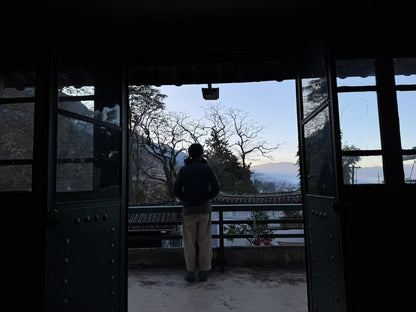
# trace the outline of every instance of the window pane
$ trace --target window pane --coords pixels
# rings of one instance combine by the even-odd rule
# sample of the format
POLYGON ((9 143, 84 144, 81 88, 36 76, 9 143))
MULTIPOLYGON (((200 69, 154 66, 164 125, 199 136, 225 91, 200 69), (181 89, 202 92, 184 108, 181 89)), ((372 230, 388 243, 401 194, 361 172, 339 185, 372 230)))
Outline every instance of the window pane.
POLYGON ((61 70, 59 77, 58 102, 58 108, 109 123, 119 125, 120 123, 120 109, 119 100, 121 92, 117 88, 111 87, 107 87, 106 83, 109 84, 113 81, 106 81, 106 77, 94 77, 93 70, 70 68, 61 70), (95 87, 97 83, 101 83, 99 87, 95 87), (74 97, 76 97, 85 97, 82 99, 74 97))
POLYGON ((58 160, 63 159, 87 159, 93 157, 93 124, 83 121, 59 115, 58 118, 57 150, 57 156, 58 160))
POLYGON ((8 73, 0 73, 0 98, 6 98, 29 97, 35 97, 35 72, 10 72, 8 73))
POLYGON ((383 166, 382 161, 382 156, 343 156, 342 159, 344 184, 383 184, 384 182, 383 166))
POLYGON ((398 59, 394 59, 394 65, 395 79, 396 85, 415 84, 416 84, 416 58, 402 58, 398 59))
POLYGON ((338 93, 339 111, 341 134, 342 149, 345 150, 357 149, 362 150, 376 150, 381 149, 379 123, 378 116, 377 97, 376 92, 350 92, 346 93, 338 93))
POLYGON ((0 192, 5 191, 3 192, 16 191, 32 191, 32 165, 7 165, 5 166, 0 166, 0 192))
POLYGON ((93 177, 92 173, 93 163, 93 124, 63 116, 58 116, 57 152, 57 182, 56 189, 58 193, 61 192, 93 191, 93 177))
POLYGON ((0 160, 27 159, 33 159, 33 141, 34 119, 34 103, 19 103, 17 104, 6 104, 0 105, 0 160))
POLYGON ((405 182, 409 184, 416 184, 416 170, 415 166, 416 162, 416 155, 403 155, 403 166, 405 178, 405 182))
POLYGON ((323 111, 318 114, 306 124, 304 128, 305 142, 305 149, 307 189, 307 194, 334 195, 334 182, 333 177, 334 175, 332 153, 330 130, 329 111, 327 107, 323 111))
POLYGON ((314 78, 302 79, 302 86, 303 108, 303 117, 305 118, 321 104, 328 101, 328 86, 326 77, 322 78, 314 78))
POLYGON ((72 101, 58 102, 58 108, 61 109, 69 111, 75 113, 92 118, 94 117, 94 100, 89 100, 85 101, 72 101))
POLYGON ((96 192, 95 197, 99 198, 116 197, 120 197, 121 161, 121 132, 104 127, 94 126, 94 181, 96 184, 94 188, 96 192))
POLYGON ((401 143, 402 149, 412 149, 416 147, 416 91, 398 91, 397 96, 399 119, 400 127, 401 143))
POLYGON ((375 77, 375 63, 373 59, 358 59, 356 60, 340 60, 336 61, 337 83, 337 87, 344 86, 373 86, 376 84, 375 77))
POLYGON ((82 68, 78 68, 71 67, 67 68, 62 68, 59 73, 58 82, 58 96, 85 96, 94 95, 94 77, 92 71, 88 69, 82 68))
POLYGON ((66 192, 89 191, 93 191, 93 163, 92 161, 84 163, 66 163, 62 160, 59 160, 57 166, 57 183, 56 187, 58 192, 66 192))
POLYGON ((56 188, 58 197, 57 201, 73 201, 87 199, 118 197, 120 193, 120 148, 121 132, 64 116, 58 116, 57 171, 57 183, 56 188))

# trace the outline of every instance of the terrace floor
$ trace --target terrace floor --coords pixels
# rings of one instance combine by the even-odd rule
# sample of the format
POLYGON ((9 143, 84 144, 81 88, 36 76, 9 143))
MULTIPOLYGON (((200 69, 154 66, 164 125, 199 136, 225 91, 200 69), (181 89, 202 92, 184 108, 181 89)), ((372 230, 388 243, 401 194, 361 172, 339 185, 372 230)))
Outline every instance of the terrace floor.
POLYGON ((184 312, 188 311, 197 312, 219 312, 223 311, 266 312, 270 311, 277 312, 307 312, 307 290, 305 269, 301 268, 226 268, 224 274, 214 268, 210 274, 207 282, 201 282, 189 283, 184 280, 184 270, 176 268, 164 268, 138 269, 129 269, 128 280, 128 312, 140 311, 149 312, 184 312))

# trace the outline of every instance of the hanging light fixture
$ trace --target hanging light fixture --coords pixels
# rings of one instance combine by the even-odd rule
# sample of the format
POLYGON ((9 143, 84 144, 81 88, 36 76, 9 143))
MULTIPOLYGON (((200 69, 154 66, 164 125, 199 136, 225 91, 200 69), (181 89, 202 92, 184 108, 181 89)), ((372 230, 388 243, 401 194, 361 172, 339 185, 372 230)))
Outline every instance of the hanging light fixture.
POLYGON ((217 100, 219 97, 219 88, 212 88, 212 86, 210 82, 208 85, 208 88, 202 88, 202 90, 203 98, 206 100, 217 100))

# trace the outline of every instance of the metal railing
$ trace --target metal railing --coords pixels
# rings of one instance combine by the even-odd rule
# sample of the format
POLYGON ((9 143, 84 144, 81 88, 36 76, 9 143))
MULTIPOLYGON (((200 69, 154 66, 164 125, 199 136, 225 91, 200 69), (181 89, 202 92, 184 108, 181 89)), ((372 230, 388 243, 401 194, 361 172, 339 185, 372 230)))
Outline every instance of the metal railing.
MULTIPOLYGON (((234 219, 230 220, 224 219, 224 212, 256 212, 263 211, 302 212, 302 204, 231 204, 227 205, 212 205, 212 211, 218 213, 218 220, 212 219, 212 225, 218 225, 220 233, 211 235, 213 239, 219 239, 219 259, 221 267, 224 268, 224 239, 253 238, 253 233, 241 234, 224 234, 224 226, 231 224, 251 224, 253 227, 253 223, 260 224, 297 224, 301 223, 303 227, 303 218, 275 218, 262 220, 244 219, 234 219)), ((177 216, 181 216, 182 206, 178 205, 170 206, 129 206, 128 211, 129 215, 148 213, 152 213, 164 214, 166 220, 166 214, 176 213, 177 216)), ((173 218, 174 220, 163 221, 157 220, 151 220, 139 221, 129 217, 129 228, 137 227, 166 226, 173 226, 182 225, 182 217, 173 218)), ((264 238, 304 238, 304 234, 289 233, 285 234, 279 233, 271 234, 260 234, 259 237, 264 238)), ((169 240, 182 239, 184 236, 177 234, 161 234, 156 235, 158 240, 169 240)), ((141 232, 129 230, 129 239, 142 240, 144 241, 152 238, 152 236, 139 234, 140 235, 133 235, 141 232)))

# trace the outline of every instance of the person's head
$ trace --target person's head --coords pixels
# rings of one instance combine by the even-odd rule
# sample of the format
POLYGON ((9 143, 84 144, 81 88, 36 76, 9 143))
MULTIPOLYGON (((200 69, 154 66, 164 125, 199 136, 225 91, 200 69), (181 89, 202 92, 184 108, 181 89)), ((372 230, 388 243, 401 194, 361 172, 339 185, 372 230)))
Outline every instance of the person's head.
POLYGON ((187 165, 191 163, 195 160, 200 161, 203 163, 207 163, 206 159, 203 158, 203 149, 202 145, 198 143, 194 143, 193 145, 192 143, 188 149, 188 153, 189 157, 186 159, 185 160, 185 164, 187 164, 187 165))
POLYGON ((188 154, 191 158, 195 158, 202 157, 203 153, 203 149, 202 145, 198 143, 194 143, 193 145, 192 143, 188 149, 188 154))

